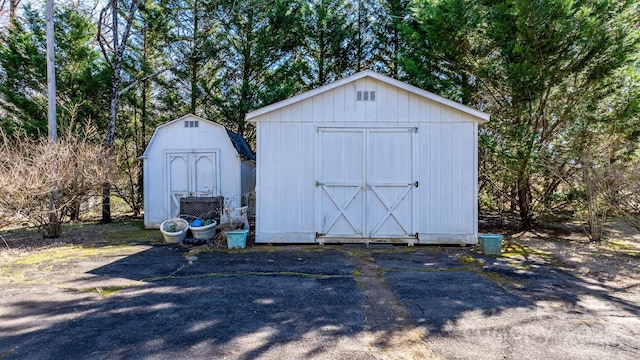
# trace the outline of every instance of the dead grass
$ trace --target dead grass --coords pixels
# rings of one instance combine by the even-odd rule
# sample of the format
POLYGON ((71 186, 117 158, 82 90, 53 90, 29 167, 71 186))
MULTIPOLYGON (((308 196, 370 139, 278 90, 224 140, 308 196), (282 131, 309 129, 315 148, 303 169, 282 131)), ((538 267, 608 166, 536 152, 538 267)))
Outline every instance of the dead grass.
MULTIPOLYGON (((605 229, 606 233, 605 240, 600 243, 590 243, 580 224, 566 222, 561 224, 546 225, 527 232, 520 232, 510 225, 502 226, 481 224, 481 232, 493 232, 505 235, 505 242, 502 257, 510 259, 516 267, 520 261, 528 260, 548 264, 564 269, 584 278, 607 283, 618 288, 622 287, 635 288, 640 293, 640 232, 622 220, 615 220, 606 224, 605 229)), ((30 262, 43 270, 55 263, 64 263, 74 257, 91 256, 107 252, 117 252, 118 247, 139 244, 163 243, 162 234, 156 230, 145 230, 141 219, 124 218, 105 225, 94 222, 88 222, 66 225, 60 238, 56 239, 43 239, 35 229, 28 228, 12 230, 0 233, 4 241, 0 241, 0 265, 25 266, 30 262)), ((205 245, 192 246, 192 251, 200 252, 227 249, 225 240, 220 236, 205 245)), ((255 245, 254 233, 250 232, 247 239, 247 248, 255 245)), ((463 249, 449 249, 455 252, 463 249)), ((440 249, 449 251, 446 247, 440 249)))
POLYGON ((590 242, 582 225, 578 223, 567 222, 542 226, 526 232, 520 232, 511 227, 501 228, 495 225, 481 228, 481 232, 493 232, 505 234, 505 242, 502 256, 521 260, 525 259, 549 264, 563 269, 583 278, 609 284, 616 288, 635 288, 640 292, 638 274, 640 270, 640 232, 622 220, 612 220, 605 224, 605 236, 603 241, 599 243, 590 242))
POLYGON ((18 254, 24 252, 36 251, 54 246, 69 245, 78 245, 86 247, 96 246, 126 244, 134 242, 159 242, 163 240, 160 232, 156 230, 145 230, 141 219, 121 218, 110 224, 101 224, 96 221, 81 222, 63 225, 62 234, 59 238, 51 239, 44 239, 38 230, 34 228, 11 229, 0 233, 4 241, 0 241, 0 253, 18 254))
POLYGON ((37 230, 30 228, 7 231, 1 234, 3 240, 0 249, 0 283, 24 284, 29 283, 49 283, 53 281, 59 276, 63 277, 66 272, 74 272, 77 264, 89 259, 125 256, 140 249, 141 245, 163 242, 162 234, 156 230, 145 230, 141 220, 125 219, 104 225, 92 222, 73 224, 63 227, 63 233, 61 237, 56 239, 43 239, 41 235, 37 230))

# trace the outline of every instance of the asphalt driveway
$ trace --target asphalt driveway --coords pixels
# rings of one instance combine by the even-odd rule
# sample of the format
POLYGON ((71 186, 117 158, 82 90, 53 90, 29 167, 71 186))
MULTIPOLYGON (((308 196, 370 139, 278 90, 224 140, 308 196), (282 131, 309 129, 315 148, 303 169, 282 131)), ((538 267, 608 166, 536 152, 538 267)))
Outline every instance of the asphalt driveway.
POLYGON ((189 247, 158 245, 141 247, 135 254, 82 262, 57 281, 3 285, 0 306, 0 358, 9 359, 355 359, 422 358, 479 359, 602 358, 635 359, 640 357, 640 307, 637 299, 540 264, 511 264, 508 260, 483 257, 469 248, 450 249, 391 247, 254 247, 241 251, 188 252, 189 247))

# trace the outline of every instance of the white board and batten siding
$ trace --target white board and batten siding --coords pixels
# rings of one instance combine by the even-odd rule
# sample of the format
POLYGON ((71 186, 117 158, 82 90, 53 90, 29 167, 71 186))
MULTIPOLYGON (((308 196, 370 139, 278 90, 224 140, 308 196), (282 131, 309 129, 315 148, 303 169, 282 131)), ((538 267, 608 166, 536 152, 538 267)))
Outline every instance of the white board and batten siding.
POLYGON ((473 244, 477 242, 477 139, 478 125, 489 120, 489 116, 483 113, 374 72, 364 71, 325 86, 249 113, 246 118, 257 127, 256 243, 388 242, 473 244))
MULTIPOLYGON (((142 157, 144 161, 144 222, 146 228, 158 228, 164 220, 179 215, 180 198, 189 196, 204 197, 222 196, 239 205, 241 200, 242 173, 252 176, 250 169, 240 169, 244 166, 252 167, 251 163, 243 160, 236 149, 224 126, 193 115, 188 115, 157 126, 142 157)), ((253 188, 253 185, 243 184, 248 188, 253 188)))

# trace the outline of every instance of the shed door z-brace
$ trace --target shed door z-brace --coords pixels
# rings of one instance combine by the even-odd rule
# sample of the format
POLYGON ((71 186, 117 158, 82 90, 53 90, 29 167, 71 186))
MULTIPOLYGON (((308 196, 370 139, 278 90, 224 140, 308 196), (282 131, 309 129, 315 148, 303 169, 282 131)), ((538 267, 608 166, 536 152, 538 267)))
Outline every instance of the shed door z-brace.
POLYGON ((218 196, 220 191, 219 188, 219 170, 218 153, 214 151, 206 152, 177 152, 167 153, 167 182, 170 217, 178 216, 180 206, 180 198, 189 196, 204 197, 218 196))
POLYGON ((316 222, 319 237, 354 238, 396 238, 400 239, 415 238, 414 215, 416 205, 414 188, 419 185, 414 173, 414 141, 416 128, 319 128, 318 133, 316 196, 319 217, 316 222))

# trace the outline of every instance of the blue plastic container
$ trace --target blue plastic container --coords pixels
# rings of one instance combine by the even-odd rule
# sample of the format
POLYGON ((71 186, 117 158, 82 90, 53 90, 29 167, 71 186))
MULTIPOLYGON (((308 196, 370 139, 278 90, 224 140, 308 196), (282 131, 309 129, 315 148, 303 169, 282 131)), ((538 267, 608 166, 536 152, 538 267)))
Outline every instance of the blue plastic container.
POLYGON ((483 254, 488 255, 501 255, 501 248, 502 244, 503 236, 498 234, 481 234, 478 236, 479 242, 480 250, 483 254))
POLYGON ((245 229, 241 229, 239 230, 225 231, 227 239, 228 249, 244 249, 246 246, 246 238, 249 230, 245 229))

